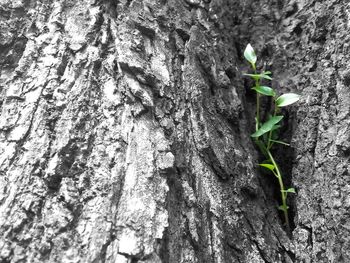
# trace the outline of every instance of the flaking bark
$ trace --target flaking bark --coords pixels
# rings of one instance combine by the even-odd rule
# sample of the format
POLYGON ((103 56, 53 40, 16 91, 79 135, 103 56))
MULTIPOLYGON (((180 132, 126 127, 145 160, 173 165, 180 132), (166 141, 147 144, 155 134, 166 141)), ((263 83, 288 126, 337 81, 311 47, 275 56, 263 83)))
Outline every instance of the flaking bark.
POLYGON ((199 262, 349 262, 350 194, 348 165, 350 144, 349 117, 350 86, 348 31, 349 5, 343 1, 264 0, 260 1, 216 0, 180 1, 85 0, 69 1, 20 0, 0 2, 0 238, 0 262, 199 262), (256 166, 259 156, 249 135, 254 129, 254 93, 249 91, 250 83, 240 74, 249 68, 243 61, 242 52, 248 41, 253 45, 266 68, 276 74, 273 85, 283 91, 296 90, 303 98, 299 105, 289 110, 283 137, 293 143, 291 148, 278 148, 279 160, 289 185, 297 188, 297 195, 290 201, 293 232, 291 237, 286 234, 277 210, 279 193, 273 179, 259 171, 256 166))

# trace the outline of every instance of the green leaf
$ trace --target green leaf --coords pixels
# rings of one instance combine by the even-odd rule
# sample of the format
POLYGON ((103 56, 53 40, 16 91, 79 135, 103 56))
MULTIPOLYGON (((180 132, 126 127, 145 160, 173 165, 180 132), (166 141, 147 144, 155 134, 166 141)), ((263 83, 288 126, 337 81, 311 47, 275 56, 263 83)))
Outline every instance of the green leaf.
POLYGON ((282 95, 276 99, 276 104, 278 107, 282 107, 287 106, 296 102, 300 99, 300 95, 292 93, 287 93, 282 95))
POLYGON ((251 88, 261 94, 268 96, 273 96, 273 97, 276 95, 275 91, 271 88, 267 86, 259 86, 251 88))
POLYGON ((291 145, 282 141, 270 139, 272 140, 269 140, 275 143, 281 144, 284 145, 289 146, 291 145))
POLYGON ((243 75, 252 77, 254 80, 258 80, 262 78, 269 80, 273 80, 272 79, 270 76, 263 74, 250 74, 244 73, 243 75))
POLYGON ((271 77, 267 75, 262 73, 261 75, 260 73, 261 78, 263 78, 268 80, 272 80, 272 78, 271 77))
POLYGON ((262 73, 262 74, 267 75, 271 75, 273 73, 270 71, 265 71, 263 72, 262 73))
POLYGON ((274 171, 274 167, 275 169, 274 165, 270 164, 269 164, 262 163, 258 165, 265 168, 266 168, 272 171, 274 171))
POLYGON ((289 208, 289 206, 285 206, 282 205, 278 206, 278 209, 282 211, 287 211, 289 208))
POLYGON ((277 124, 276 126, 275 124, 271 130, 274 131, 282 127, 282 126, 277 124))
POLYGON ((253 48, 250 44, 248 44, 245 49, 244 54, 244 56, 248 62, 249 62, 253 65, 255 65, 256 61, 257 61, 257 57, 253 48))
POLYGON ((283 118, 283 116, 275 116, 271 118, 261 126, 259 130, 252 134, 251 137, 259 137, 264 134, 270 131, 274 126, 276 124, 282 120, 283 118))
POLYGON ((296 193, 294 188, 290 188, 286 190, 284 190, 282 191, 281 189, 281 192, 290 193, 294 193, 295 194, 296 193))

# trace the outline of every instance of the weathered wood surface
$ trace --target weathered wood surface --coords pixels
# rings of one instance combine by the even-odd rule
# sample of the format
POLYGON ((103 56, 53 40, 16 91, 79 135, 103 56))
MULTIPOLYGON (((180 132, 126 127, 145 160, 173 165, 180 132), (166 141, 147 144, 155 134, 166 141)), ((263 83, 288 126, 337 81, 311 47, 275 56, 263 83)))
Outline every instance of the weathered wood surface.
POLYGON ((2 1, 0 8, 0 262, 171 262, 350 262, 350 191, 348 166, 350 149, 350 108, 349 33, 350 5, 345 1, 263 0, 259 1, 219 0, 145 0, 95 1, 91 0, 61 1, 28 0, 2 1), (249 41, 254 46, 262 64, 275 73, 273 85, 283 92, 291 90, 304 96, 298 106, 289 109, 283 138, 292 141, 292 148, 280 148, 277 153, 288 183, 296 187, 298 194, 290 201, 293 232, 290 238, 285 232, 277 210, 278 191, 269 175, 263 175, 256 167, 258 154, 249 136, 254 126, 254 94, 249 91, 250 82, 242 77, 241 72, 248 69, 241 52, 249 41))

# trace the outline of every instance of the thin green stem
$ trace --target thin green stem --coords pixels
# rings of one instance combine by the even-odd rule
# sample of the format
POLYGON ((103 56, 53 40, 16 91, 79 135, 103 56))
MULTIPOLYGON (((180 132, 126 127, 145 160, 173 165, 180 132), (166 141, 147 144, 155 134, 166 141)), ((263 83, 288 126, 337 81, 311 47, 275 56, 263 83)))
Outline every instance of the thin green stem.
MULTIPOLYGON (((256 131, 258 131, 260 126, 260 94, 258 93, 256 93, 256 103, 257 107, 256 112, 256 131)), ((260 79, 255 79, 255 86, 258 87, 260 86, 260 79)), ((256 68, 255 64, 252 64, 253 70, 254 70, 254 74, 257 74, 256 69, 256 68)))
POLYGON ((271 172, 278 178, 279 177, 277 173, 274 171, 271 172))
POLYGON ((287 197, 287 193, 285 191, 283 180, 281 173, 274 159, 274 158, 268 148, 267 151, 268 155, 270 159, 270 160, 274 166, 277 174, 277 178, 280 186, 282 203, 282 208, 286 225, 287 232, 289 235, 290 231, 290 228, 288 214, 288 209, 286 201, 287 197))
POLYGON ((251 63, 253 69, 256 74, 256 65, 253 63, 251 63))
MULTIPOLYGON (((275 142, 278 143, 286 144, 286 143, 278 141, 273 140, 272 136, 273 134, 273 129, 270 129, 267 138, 266 142, 266 133, 261 141, 257 136, 255 139, 255 141, 259 148, 267 159, 273 164, 274 168, 272 172, 277 178, 279 183, 281 195, 282 204, 279 208, 283 211, 286 227, 287 233, 290 234, 290 228, 288 215, 287 198, 288 193, 285 189, 281 172, 273 156, 270 151, 271 148, 275 142)), ((257 74, 255 62, 256 60, 256 56, 251 46, 249 44, 244 52, 245 57, 251 64, 252 68, 254 72, 254 75, 246 74, 252 76, 255 80, 255 84, 257 92, 260 85, 261 75, 257 74)), ((260 120, 260 98, 261 96, 258 91, 256 94, 256 131, 258 131, 261 125, 260 120)), ((273 117, 275 117, 277 113, 278 108, 275 102, 274 105, 274 112, 273 117)))
POLYGON ((276 140, 271 139, 270 141, 274 143, 277 143, 282 144, 288 146, 289 146, 291 145, 282 141, 276 140))
POLYGON ((259 121, 260 117, 259 115, 260 109, 260 95, 258 92, 256 95, 257 102, 256 100, 257 107, 256 112, 256 131, 260 130, 259 129, 260 123, 260 119, 259 121))
MULTIPOLYGON (((272 146, 271 140, 272 138, 272 134, 273 130, 271 129, 269 133, 267 147, 268 151, 272 146)), ((275 117, 277 112, 277 106, 275 105, 273 117, 275 117)))

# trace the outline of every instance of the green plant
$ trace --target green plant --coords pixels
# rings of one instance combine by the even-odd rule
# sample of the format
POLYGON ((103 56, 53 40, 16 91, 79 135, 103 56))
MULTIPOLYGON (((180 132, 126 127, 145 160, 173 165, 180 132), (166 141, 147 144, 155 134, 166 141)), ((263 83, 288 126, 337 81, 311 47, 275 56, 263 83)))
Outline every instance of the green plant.
POLYGON ((289 193, 295 193, 295 189, 291 188, 285 189, 282 173, 271 151, 272 148, 275 144, 290 145, 282 141, 278 140, 278 129, 281 128, 281 122, 284 116, 280 114, 280 108, 290 105, 298 101, 300 97, 299 95, 292 93, 287 93, 277 97, 276 91, 270 87, 261 85, 261 80, 263 79, 271 81, 272 80, 270 71, 264 71, 258 74, 256 66, 257 57, 254 50, 250 44, 248 44, 244 52, 244 57, 250 64, 254 72, 253 74, 243 74, 252 78, 255 84, 252 89, 256 92, 256 108, 255 127, 255 131, 251 136, 266 159, 266 160, 259 164, 259 166, 268 169, 277 179, 279 184, 281 195, 281 200, 282 204, 277 208, 283 212, 287 232, 290 233, 290 228, 288 214, 287 197, 289 193), (266 121, 263 123, 260 115, 260 102, 261 96, 267 96, 271 97, 274 105, 273 113, 269 115, 266 121))

